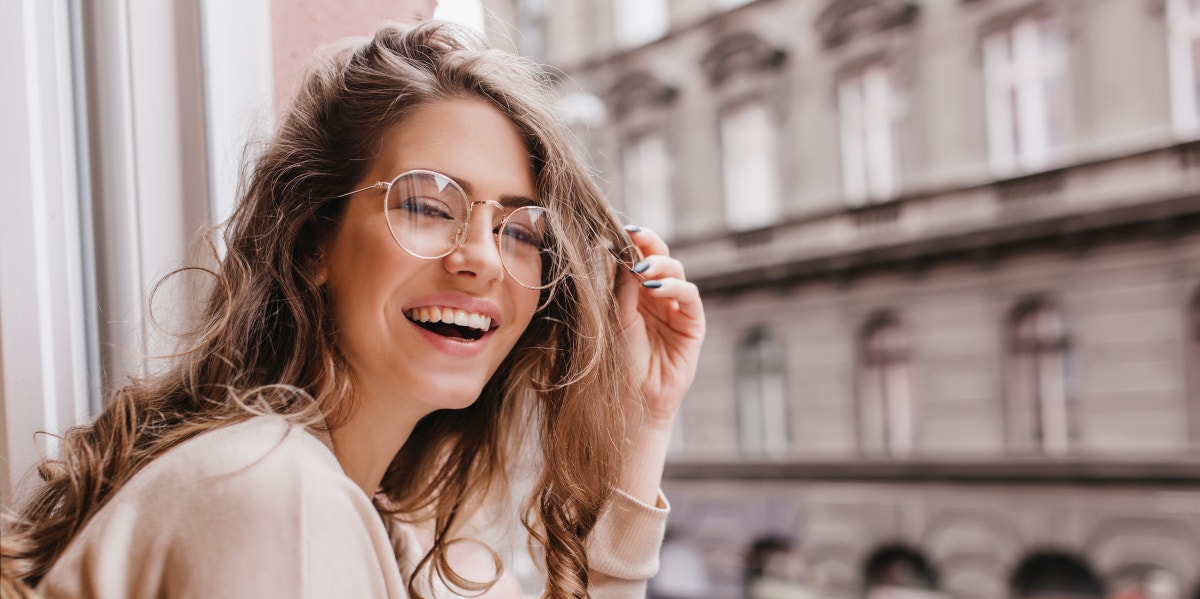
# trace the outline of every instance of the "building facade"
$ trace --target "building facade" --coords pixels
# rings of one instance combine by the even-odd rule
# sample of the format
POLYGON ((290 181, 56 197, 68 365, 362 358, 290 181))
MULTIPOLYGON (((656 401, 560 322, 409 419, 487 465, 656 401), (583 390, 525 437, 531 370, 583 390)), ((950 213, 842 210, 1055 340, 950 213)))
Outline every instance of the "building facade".
POLYGON ((696 383, 684 406, 666 487, 674 509, 661 572, 651 591, 660 597, 1113 597, 1200 598, 1200 2, 1193 0, 581 0, 552 2, 499 3, 496 13, 514 18, 520 50, 560 70, 564 114, 573 122, 613 200, 629 220, 662 232, 703 293, 710 326, 696 383))

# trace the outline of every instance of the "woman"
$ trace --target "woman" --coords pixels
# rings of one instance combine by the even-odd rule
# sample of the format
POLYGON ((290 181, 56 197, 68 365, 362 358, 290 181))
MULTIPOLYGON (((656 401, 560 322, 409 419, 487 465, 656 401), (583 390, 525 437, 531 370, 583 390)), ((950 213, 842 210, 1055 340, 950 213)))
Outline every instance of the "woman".
POLYGON ((621 229, 553 115, 541 72, 511 55, 487 50, 458 28, 429 22, 410 31, 386 25, 367 43, 333 50, 312 68, 297 99, 253 169, 247 190, 226 231, 227 250, 191 347, 167 374, 120 389, 96 421, 64 435, 61 458, 40 465, 44 483, 4 533, 5 573, 51 596, 143 597, 394 597, 516 592, 495 553, 470 543, 486 504, 507 493, 507 475, 526 434, 534 438, 540 469, 522 518, 546 572, 545 595, 554 597, 643 596, 645 579, 653 574, 667 508, 657 491, 674 414, 693 377, 705 323, 698 293, 660 239, 648 230, 621 229))

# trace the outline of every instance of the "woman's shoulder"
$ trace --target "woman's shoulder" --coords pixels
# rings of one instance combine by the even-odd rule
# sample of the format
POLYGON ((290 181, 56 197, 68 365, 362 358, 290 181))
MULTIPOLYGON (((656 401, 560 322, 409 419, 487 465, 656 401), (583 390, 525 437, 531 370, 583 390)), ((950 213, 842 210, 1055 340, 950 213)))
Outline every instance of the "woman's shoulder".
POLYGON ((72 542, 43 583, 55 596, 144 597, 171 595, 163 589, 208 589, 206 596, 328 596, 310 589, 337 588, 319 572, 322 564, 338 565, 363 587, 362 596, 383 596, 398 583, 385 572, 396 567, 382 522, 369 499, 342 470, 331 450, 308 430, 281 417, 261 416, 201 433, 162 454, 122 486, 72 542))
POLYGON ((182 504, 198 502, 239 504, 253 509, 257 498, 276 505, 283 496, 340 493, 352 493, 359 490, 344 473, 331 449, 304 427, 279 416, 256 416, 244 421, 206 431, 172 448, 155 459, 129 481, 112 499, 117 502, 136 503, 147 501, 160 505, 162 497, 173 497, 182 504))

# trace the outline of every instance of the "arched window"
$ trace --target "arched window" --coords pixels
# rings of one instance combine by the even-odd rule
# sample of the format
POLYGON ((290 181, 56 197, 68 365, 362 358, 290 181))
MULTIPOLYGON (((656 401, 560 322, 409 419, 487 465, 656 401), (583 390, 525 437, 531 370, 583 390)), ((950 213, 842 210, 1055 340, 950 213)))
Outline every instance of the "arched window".
POLYGON ((807 581, 806 565, 802 552, 786 539, 767 537, 759 540, 752 545, 748 554, 745 573, 747 599, 777 599, 787 597, 806 597, 815 596, 807 581))
POLYGON ((1104 585, 1087 564, 1070 555, 1058 552, 1040 552, 1027 557, 1018 567, 1012 578, 1012 594, 1015 599, 1060 599, 1064 598, 1081 599, 1102 599, 1105 595, 1104 585))
POLYGON ((786 369, 783 349, 777 339, 763 329, 755 329, 738 345, 736 364, 736 389, 738 409, 739 442, 743 452, 750 454, 781 454, 786 450, 788 443, 788 416, 786 392, 786 369))
POLYGON ((1109 599, 1184 599, 1184 594, 1183 586, 1178 576, 1171 572, 1162 568, 1141 566, 1132 568, 1125 572, 1118 574, 1113 582, 1109 599))
POLYGON ((877 550, 866 563, 864 575, 866 599, 931 599, 945 596, 940 592, 939 577, 927 560, 918 552, 903 546, 888 546, 877 550))
POLYGON ((894 317, 886 315, 874 318, 864 330, 861 338, 860 379, 859 383, 861 444, 864 451, 901 455, 910 453, 913 446, 913 409, 910 388, 910 368, 909 345, 907 336, 894 317))
POLYGON ((1189 309, 1189 319, 1190 323, 1189 334, 1190 355, 1185 370, 1186 375, 1190 377, 1192 398, 1191 405, 1192 439, 1193 447, 1200 449, 1200 289, 1197 289, 1192 298, 1189 309))
POLYGON ((1078 441, 1075 400, 1072 392, 1070 342, 1067 327, 1060 311, 1046 302, 1036 301, 1024 304, 1014 314, 1011 331, 1012 373, 1010 383, 1010 393, 1021 444, 1048 454, 1063 454, 1078 441))

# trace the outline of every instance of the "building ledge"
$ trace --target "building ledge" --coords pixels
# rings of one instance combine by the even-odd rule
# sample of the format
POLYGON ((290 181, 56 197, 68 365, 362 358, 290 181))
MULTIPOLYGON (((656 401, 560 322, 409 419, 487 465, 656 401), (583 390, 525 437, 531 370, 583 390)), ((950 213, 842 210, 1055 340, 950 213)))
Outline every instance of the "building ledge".
POLYGON ((676 460, 667 464, 665 478, 670 481, 738 480, 930 484, 985 484, 1148 485, 1200 489, 1200 456, 1153 459, 1112 458, 1108 457, 961 459, 899 458, 895 459, 865 458, 803 460, 676 460))

